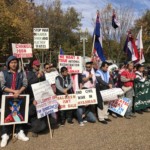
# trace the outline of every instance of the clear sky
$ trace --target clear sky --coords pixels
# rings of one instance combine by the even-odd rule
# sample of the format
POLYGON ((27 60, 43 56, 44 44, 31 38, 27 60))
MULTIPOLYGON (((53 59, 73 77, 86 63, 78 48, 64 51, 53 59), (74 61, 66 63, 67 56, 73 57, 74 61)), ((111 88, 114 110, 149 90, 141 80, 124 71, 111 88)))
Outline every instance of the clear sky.
MULTIPOLYGON (((93 31, 92 18, 96 16, 96 10, 99 9, 103 8, 105 6, 109 3, 113 4, 112 5, 115 9, 119 6, 128 6, 133 8, 135 12, 136 17, 140 16, 146 9, 150 9, 150 0, 61 0, 62 4, 62 8, 65 10, 69 7, 74 7, 80 12, 81 12, 83 17, 82 22, 82 29, 89 28, 87 29, 91 32, 93 31)), ((52 1, 53 0, 34 0, 34 2, 38 4, 45 3, 52 1)))

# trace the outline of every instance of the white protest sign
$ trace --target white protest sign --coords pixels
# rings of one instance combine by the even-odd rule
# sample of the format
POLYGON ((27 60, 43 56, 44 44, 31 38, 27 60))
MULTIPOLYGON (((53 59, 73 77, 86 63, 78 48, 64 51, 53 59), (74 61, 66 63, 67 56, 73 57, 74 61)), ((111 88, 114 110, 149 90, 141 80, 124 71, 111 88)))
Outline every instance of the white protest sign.
POLYGON ((68 72, 71 73, 82 73, 83 69, 82 61, 82 57, 80 56, 66 55, 59 55, 58 57, 59 65, 59 69, 61 69, 61 67, 67 67, 68 68, 68 72))
POLYGON ((16 56, 18 58, 31 58, 32 56, 32 45, 30 44, 18 44, 12 43, 12 46, 13 56, 16 56))
POLYGON ((49 49, 49 28, 35 28, 33 29, 34 37, 34 49, 49 49))
POLYGON ((53 91, 51 86, 48 81, 42 81, 44 82, 40 82, 35 84, 30 85, 32 86, 32 88, 34 95, 36 102, 37 100, 36 111, 37 109, 37 114, 38 118, 41 118, 47 115, 58 111, 58 104, 56 100, 56 97, 53 91))
POLYGON ((78 106, 89 105, 93 104, 97 104, 97 100, 96 89, 94 88, 90 89, 86 89, 78 90, 77 89, 76 94, 78 104, 78 106))
POLYGON ((56 96, 51 96, 51 97, 44 99, 43 99, 41 103, 37 103, 36 107, 37 115, 38 118, 41 118, 45 116, 53 113, 58 112, 58 102, 56 100, 56 96))
POLYGON ((124 97, 124 98, 109 102, 109 110, 110 110, 122 116, 124 116, 126 112, 130 102, 131 102, 131 100, 127 98, 124 97))
POLYGON ((46 73, 45 75, 46 79, 49 83, 50 84, 55 84, 55 78, 59 75, 58 71, 52 71, 54 72, 46 73))
POLYGON ((42 100, 50 97, 55 95, 53 91, 51 86, 48 81, 44 81, 42 82, 36 83, 31 85, 32 87, 33 92, 35 100, 39 103, 40 102, 44 102, 42 100))
POLYGON ((57 96, 57 101, 59 104, 59 108, 60 110, 64 110, 77 109, 78 107, 76 96, 75 94, 69 94, 66 98, 66 95, 61 95, 57 96))
POLYGON ((109 89, 101 91, 100 92, 100 93, 104 102, 107 101, 111 101, 116 100, 119 98, 117 97, 124 94, 124 93, 122 89, 120 88, 111 88, 113 89, 109 89))

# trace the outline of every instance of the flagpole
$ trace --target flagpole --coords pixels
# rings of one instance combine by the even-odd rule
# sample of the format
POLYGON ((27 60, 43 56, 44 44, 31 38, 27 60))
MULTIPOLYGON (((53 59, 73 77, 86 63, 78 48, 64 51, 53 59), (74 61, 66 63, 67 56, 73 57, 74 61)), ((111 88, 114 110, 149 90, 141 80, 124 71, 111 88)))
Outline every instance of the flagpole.
MULTIPOLYGON (((141 47, 140 49, 140 58, 139 62, 141 62, 142 56, 141 55, 142 55, 141 51, 141 47)), ((142 25, 141 27, 141 38, 142 38, 142 25)), ((142 40, 142 39, 141 39, 141 40, 142 40)))

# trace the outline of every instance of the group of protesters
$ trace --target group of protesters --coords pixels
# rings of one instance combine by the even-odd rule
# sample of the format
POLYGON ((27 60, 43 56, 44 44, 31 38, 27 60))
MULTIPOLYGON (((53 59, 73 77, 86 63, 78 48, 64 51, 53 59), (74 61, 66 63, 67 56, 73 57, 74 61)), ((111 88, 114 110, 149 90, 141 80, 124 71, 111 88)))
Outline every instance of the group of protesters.
MULTIPOLYGON (((87 89, 96 88, 96 91, 98 103, 96 105, 80 106, 75 110, 63 110, 56 113, 50 115, 50 119, 52 120, 54 127, 64 126, 67 119, 68 124, 74 125, 73 119, 75 118, 78 122, 80 126, 84 126, 86 122, 94 123, 98 120, 101 124, 107 124, 112 120, 108 118, 110 113, 114 118, 120 117, 116 114, 108 110, 108 102, 104 102, 100 93, 100 91, 117 87, 122 88, 125 94, 125 97, 129 98, 131 101, 127 110, 125 114, 125 119, 131 119, 131 117, 136 117, 133 109, 134 101, 134 81, 137 80, 140 82, 144 82, 148 77, 148 75, 143 73, 145 70, 143 65, 141 64, 134 66, 133 62, 128 62, 120 65, 118 69, 114 68, 110 70, 108 70, 110 63, 106 62, 102 62, 100 66, 95 62, 90 61, 86 62, 84 72, 77 74, 69 74, 67 67, 58 68, 52 64, 48 63, 44 64, 44 68, 41 72, 40 65, 41 67, 39 60, 35 59, 31 60, 29 65, 23 69, 19 69, 19 60, 14 56, 10 56, 7 60, 6 65, 0 73, 0 81, 1 95, 9 94, 14 96, 15 99, 21 94, 30 94, 29 117, 28 124, 17 124, 15 133, 18 139, 23 141, 27 141, 30 139, 24 134, 25 128, 28 132, 32 132, 32 137, 37 137, 40 132, 44 131, 48 127, 46 118, 44 117, 40 119, 37 118, 36 106, 37 102, 36 101, 32 90, 31 85, 40 82, 45 81, 45 74, 55 71, 58 71, 59 73, 55 80, 55 84, 51 85, 53 90, 56 95, 66 95, 75 93, 78 89, 87 89)), ((1 128, 1 135, 2 133, 1 147, 5 147, 7 145, 12 129, 12 125, 2 125, 1 128)), ((149 109, 147 108, 143 110, 139 110, 138 113, 143 113, 143 111, 149 111, 149 109)), ((19 118, 12 118, 17 120, 19 118)))

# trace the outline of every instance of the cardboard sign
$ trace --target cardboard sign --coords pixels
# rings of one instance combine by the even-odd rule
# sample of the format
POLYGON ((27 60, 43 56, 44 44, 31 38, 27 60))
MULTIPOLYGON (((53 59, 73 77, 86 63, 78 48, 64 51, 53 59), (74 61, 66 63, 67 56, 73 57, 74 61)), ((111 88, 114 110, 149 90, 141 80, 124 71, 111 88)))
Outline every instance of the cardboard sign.
POLYGON ((100 91, 100 93, 104 102, 107 101, 109 101, 118 100, 118 96, 125 94, 124 93, 122 89, 120 88, 113 88, 111 89, 100 91))
POLYGON ((13 56, 16 56, 18 58, 31 58, 32 56, 32 45, 30 44, 18 44, 12 43, 12 46, 13 56))
POLYGON ((78 106, 89 105, 93 104, 97 104, 97 100, 96 89, 94 88, 90 89, 86 89, 78 90, 77 89, 76 94, 78 104, 78 106))
POLYGON ((49 28, 35 28, 33 29, 34 37, 34 49, 49 49, 49 28))
POLYGON ((82 57, 80 56, 65 55, 60 55, 58 56, 59 64, 59 69, 61 69, 61 67, 67 67, 68 68, 68 72, 71 73, 82 73, 83 69, 82 61, 82 57))
POLYGON ((126 112, 130 102, 131 102, 130 99, 124 97, 124 98, 118 100, 112 101, 109 103, 109 110, 110 110, 122 116, 124 116, 126 112))
POLYGON ((76 96, 75 94, 70 94, 66 97, 65 95, 61 95, 57 96, 57 101, 59 105, 59 110, 64 110, 77 109, 78 107, 76 96))
POLYGON ((28 123, 28 119, 29 105, 29 95, 21 95, 17 98, 12 97, 14 96, 8 95, 2 95, 1 108, 1 125, 5 125, 20 124, 28 123))
POLYGON ((52 71, 54 72, 46 73, 45 75, 46 79, 49 83, 50 84, 55 84, 55 78, 59 75, 58 71, 52 71))
POLYGON ((38 118, 41 118, 48 115, 53 113, 58 112, 58 102, 56 100, 56 96, 51 96, 51 97, 44 99, 43 99, 41 103, 37 103, 36 107, 37 115, 38 118))

